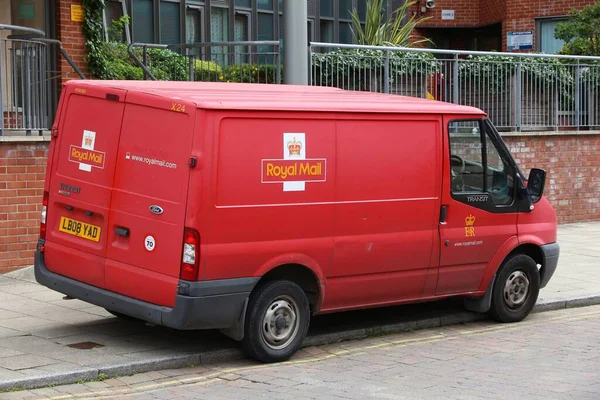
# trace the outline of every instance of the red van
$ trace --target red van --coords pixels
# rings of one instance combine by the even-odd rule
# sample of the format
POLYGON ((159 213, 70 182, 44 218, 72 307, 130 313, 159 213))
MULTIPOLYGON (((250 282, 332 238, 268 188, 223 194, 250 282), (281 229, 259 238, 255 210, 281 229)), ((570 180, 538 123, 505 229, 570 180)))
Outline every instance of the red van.
POLYGON ((127 316, 178 329, 218 329, 241 344, 249 356, 269 363, 287 359, 301 346, 313 314, 426 301, 463 295, 467 309, 491 314, 497 321, 512 322, 526 318, 557 267, 559 252, 555 211, 543 196, 545 171, 533 168, 526 179, 496 130, 480 109, 428 100, 327 88, 277 85, 166 82, 73 81, 64 85, 50 145, 40 238, 35 263, 36 281, 61 293, 105 308, 117 316, 127 316))

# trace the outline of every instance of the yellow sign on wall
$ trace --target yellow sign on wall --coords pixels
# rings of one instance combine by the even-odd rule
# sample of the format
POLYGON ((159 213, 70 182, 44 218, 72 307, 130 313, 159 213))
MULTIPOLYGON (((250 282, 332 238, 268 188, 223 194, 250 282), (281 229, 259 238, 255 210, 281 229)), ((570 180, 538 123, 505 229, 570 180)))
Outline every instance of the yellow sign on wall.
POLYGON ((83 8, 81 5, 77 4, 71 4, 71 21, 80 22, 84 21, 84 13, 83 8))

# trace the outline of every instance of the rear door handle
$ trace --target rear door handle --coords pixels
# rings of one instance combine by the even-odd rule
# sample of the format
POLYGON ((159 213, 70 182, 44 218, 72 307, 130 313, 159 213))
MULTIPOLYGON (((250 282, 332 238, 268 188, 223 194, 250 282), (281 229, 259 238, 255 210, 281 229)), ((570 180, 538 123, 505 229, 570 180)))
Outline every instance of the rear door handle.
POLYGON ((120 236, 127 237, 129 236, 129 232, 130 233, 128 228, 117 227, 115 230, 115 233, 120 236))

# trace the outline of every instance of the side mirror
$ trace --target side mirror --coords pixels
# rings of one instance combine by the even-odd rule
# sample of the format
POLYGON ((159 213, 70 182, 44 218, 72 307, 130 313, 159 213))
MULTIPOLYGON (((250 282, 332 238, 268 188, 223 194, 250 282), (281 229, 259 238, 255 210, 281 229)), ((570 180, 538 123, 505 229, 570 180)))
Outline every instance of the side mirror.
POLYGON ((528 177, 527 192, 529 198, 532 203, 536 203, 540 201, 544 191, 546 177, 546 173, 544 170, 536 168, 532 168, 528 177))

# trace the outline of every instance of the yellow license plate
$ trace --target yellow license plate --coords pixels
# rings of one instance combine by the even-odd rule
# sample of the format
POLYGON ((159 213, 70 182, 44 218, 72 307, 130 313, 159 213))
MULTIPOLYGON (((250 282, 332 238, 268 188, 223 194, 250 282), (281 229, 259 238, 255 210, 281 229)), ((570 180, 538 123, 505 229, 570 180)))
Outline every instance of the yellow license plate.
POLYGON ((98 242, 100 237, 101 228, 97 226, 89 224, 62 216, 60 221, 59 230, 62 232, 70 234, 78 237, 96 242, 98 242))

